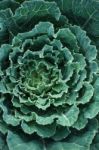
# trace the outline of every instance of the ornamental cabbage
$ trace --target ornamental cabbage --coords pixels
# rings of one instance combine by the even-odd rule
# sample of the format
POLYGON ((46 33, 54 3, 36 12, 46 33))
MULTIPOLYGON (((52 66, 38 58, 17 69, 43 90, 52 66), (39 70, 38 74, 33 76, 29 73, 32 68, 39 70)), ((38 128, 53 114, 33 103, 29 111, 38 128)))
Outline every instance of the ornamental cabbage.
POLYGON ((0 3, 0 150, 25 150, 23 149, 31 150, 99 150, 99 8, 99 2, 96 0, 26 0, 20 1, 16 0, 1 0, 0 3))

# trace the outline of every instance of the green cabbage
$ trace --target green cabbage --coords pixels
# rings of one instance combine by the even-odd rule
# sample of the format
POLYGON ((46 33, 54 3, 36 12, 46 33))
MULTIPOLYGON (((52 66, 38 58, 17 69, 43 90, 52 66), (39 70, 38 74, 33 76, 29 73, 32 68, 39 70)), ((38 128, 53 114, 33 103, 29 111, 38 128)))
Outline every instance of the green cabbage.
POLYGON ((85 0, 81 1, 75 0, 34 0, 21 1, 9 0, 1 0, 0 3, 0 150, 25 150, 23 149, 32 150, 99 150, 99 73, 99 19, 99 2, 94 0, 85 0))

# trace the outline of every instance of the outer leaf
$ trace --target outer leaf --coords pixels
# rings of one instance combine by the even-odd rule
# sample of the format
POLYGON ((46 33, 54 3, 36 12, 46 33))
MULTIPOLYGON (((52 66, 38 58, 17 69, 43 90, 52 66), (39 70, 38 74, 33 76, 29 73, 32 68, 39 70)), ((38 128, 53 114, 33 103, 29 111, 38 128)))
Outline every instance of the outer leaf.
POLYGON ((8 113, 8 108, 4 105, 2 101, 0 103, 0 107, 3 112, 3 118, 4 122, 6 122, 9 126, 9 124, 15 126, 16 126, 20 123, 20 119, 15 118, 14 115, 8 113))
POLYGON ((74 143, 68 143, 62 142, 58 142, 56 143, 50 143, 52 144, 48 145, 48 149, 46 150, 87 150, 82 148, 84 147, 81 147, 78 145, 74 143))
MULTIPOLYGON (((0 64, 3 63, 4 66, 4 61, 6 61, 6 59, 8 58, 8 56, 11 51, 11 46, 7 44, 5 44, 0 47, 0 64)), ((5 66, 4 67, 5 67, 5 66)))
MULTIPOLYGON (((5 17, 7 21, 7 16, 9 19, 10 15, 10 10, 8 13, 7 9, 9 8, 14 12, 18 7, 19 5, 20 4, 13 0, 1 0, 0 3, 0 44, 3 43, 7 43, 5 42, 9 41, 9 37, 6 26, 4 19, 5 17), (3 16, 2 13, 2 12, 5 12, 3 16)), ((7 24, 8 26, 8 23, 7 24)))
POLYGON ((60 15, 60 11, 56 4, 57 3, 51 2, 52 3, 41 1, 43 0, 37 0, 39 1, 35 0, 30 0, 32 1, 25 1, 21 6, 21 7, 16 10, 15 15, 16 17, 20 17, 20 19, 21 19, 23 15, 28 19, 27 16, 32 18, 33 16, 34 18, 38 16, 39 17, 49 15, 49 14, 58 20, 59 20, 60 15))
POLYGON ((78 99, 80 100, 76 102, 78 102, 78 104, 84 104, 88 102, 89 102, 93 95, 94 91, 94 89, 92 85, 87 82, 84 83, 85 91, 86 92, 84 92, 82 97, 78 99))
POLYGON ((11 0, 1 0, 0 3, 0 10, 5 10, 3 9, 11 8, 12 11, 16 11, 15 10, 19 5, 20 4, 15 1, 11 0))
POLYGON ((65 15, 69 17, 69 20, 71 20, 71 22, 75 24, 75 23, 82 26, 84 28, 91 34, 96 37, 98 37, 99 35, 99 28, 98 30, 99 26, 99 2, 96 0, 89 0, 91 1, 82 0, 84 1, 80 0, 48 0, 51 1, 56 1, 56 3, 57 3, 61 10, 65 15))
POLYGON ((71 107, 69 111, 65 114, 61 114, 57 121, 57 123, 63 126, 72 126, 76 121, 78 117, 79 112, 79 108, 78 110, 77 105, 76 107, 75 105, 71 107))
MULTIPOLYGON (((4 24, 3 26, 3 28, 5 24, 5 29, 3 30, 6 30, 7 29, 10 33, 12 37, 14 35, 21 31, 26 31, 26 27, 30 22, 30 25, 32 20, 35 24, 38 20, 39 21, 39 18, 42 18, 48 16, 52 16, 50 17, 57 19, 55 20, 59 20, 60 15, 61 15, 60 11, 55 2, 50 2, 52 3, 46 2, 45 2, 41 0, 35 1, 37 0, 33 0, 29 1, 26 1, 22 3, 21 7, 17 8, 15 12, 15 13, 14 15, 10 9, 8 9, 0 11, 0 15, 1 25, 4 24)), ((40 19, 40 21, 41 20, 43 19, 40 19)), ((33 23, 32 26, 33 28, 33 23)), ((2 32, 1 34, 3 34, 2 32)))
POLYGON ((5 124, 6 123, 1 120, 0 121, 0 131, 2 134, 6 134, 8 130, 8 126, 5 124))
MULTIPOLYGON (((26 39, 34 37, 40 34, 48 34, 49 36, 53 36, 54 34, 54 28, 52 23, 48 22, 40 22, 36 25, 35 26, 32 30, 28 32, 20 33, 15 37, 14 38, 12 42, 13 45, 16 45, 19 44, 17 45, 21 44, 22 41, 26 39)), ((30 39, 28 42, 27 40, 27 44, 29 42, 33 44, 33 43, 30 39)), ((24 44, 23 45, 23 49, 26 43, 26 40, 24 44)))
POLYGON ((99 148, 99 132, 95 137, 94 141, 93 139, 93 144, 92 144, 90 149, 93 150, 98 150, 99 148))
POLYGON ((45 126, 39 125, 33 122, 28 123, 22 122, 21 126, 24 132, 30 134, 36 133, 40 136, 44 138, 53 136, 55 133, 56 129, 56 125, 54 124, 49 125, 45 126))
POLYGON ((72 136, 69 140, 68 142, 71 143, 75 143, 79 145, 79 146, 83 146, 84 148, 82 149, 86 149, 89 150, 90 149, 90 145, 92 142, 92 141, 94 138, 98 130, 98 121, 94 119, 95 120, 91 120, 88 125, 85 131, 86 132, 82 132, 78 134, 73 136, 72 134, 72 136))
POLYGON ((77 129, 78 130, 80 130, 84 128, 88 122, 88 121, 85 117, 83 113, 84 112, 80 112, 80 113, 77 120, 74 124, 73 127, 77 129))
POLYGON ((4 138, 0 132, 0 150, 9 150, 6 142, 4 138))
POLYGON ((66 138, 71 132, 67 127, 59 127, 57 126, 56 132, 54 136, 51 138, 54 139, 55 141, 59 141, 66 138))
POLYGON ((95 88, 94 96, 94 100, 97 102, 99 102, 99 76, 98 76, 94 84, 94 90, 95 88))
POLYGON ((94 84, 94 90, 95 90, 93 98, 94 101, 92 103, 91 102, 89 106, 85 108, 84 113, 84 114, 86 118, 90 118, 90 119, 95 117, 99 112, 99 78, 97 78, 94 84))
POLYGON ((2 137, 1 138, 1 133, 0 135, 0 149, 2 150, 4 145, 4 141, 2 137))
POLYGON ((77 45, 77 41, 75 35, 71 32, 69 28, 64 28, 62 29, 58 29, 60 30, 56 33, 55 37, 56 35, 57 39, 61 39, 65 44, 69 44, 71 48, 75 50, 76 51, 79 49, 77 45))
POLYGON ((34 149, 32 150, 43 150, 43 145, 39 142, 35 140, 30 140, 26 138, 24 137, 26 136, 20 136, 15 133, 14 133, 10 131, 9 130, 7 137, 7 141, 9 149, 10 150, 24 150, 25 149, 30 150, 34 149))
POLYGON ((97 50, 95 46, 93 45, 91 45, 91 41, 88 37, 87 35, 86 37, 86 32, 79 27, 77 26, 73 26, 72 29, 73 33, 75 34, 80 46, 80 48, 81 46, 84 53, 85 53, 86 59, 90 62, 96 58, 97 54, 97 50))
POLYGON ((85 118, 90 118, 90 119, 95 117, 99 112, 99 102, 95 102, 91 103, 84 111, 84 114, 85 118))

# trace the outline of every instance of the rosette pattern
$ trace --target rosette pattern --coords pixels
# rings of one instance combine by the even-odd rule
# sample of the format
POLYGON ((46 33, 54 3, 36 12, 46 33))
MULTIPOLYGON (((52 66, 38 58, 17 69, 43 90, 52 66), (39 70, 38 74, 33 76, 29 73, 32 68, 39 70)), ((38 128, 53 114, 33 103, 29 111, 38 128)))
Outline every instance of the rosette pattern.
MULTIPOLYGON (((74 150, 89 150, 93 139, 98 129, 98 122, 95 118, 99 112, 99 96, 98 92, 99 88, 99 79, 98 74, 99 70, 97 56, 98 58, 98 52, 95 45, 94 46, 84 30, 79 26, 69 24, 64 16, 62 16, 56 2, 47 2, 40 0, 23 2, 23 5, 17 9, 13 17, 14 23, 10 24, 9 29, 15 25, 18 30, 17 34, 12 30, 11 36, 9 42, 1 45, 0 52, 0 117, 1 115, 0 124, 0 131, 3 135, 7 135, 7 141, 9 150, 19 150, 27 148, 27 144, 23 142, 23 136, 27 135, 26 141, 30 142, 30 150, 34 147, 37 150, 44 150, 42 149, 55 150, 65 149, 74 150), (24 29, 27 24, 22 25, 24 33, 20 27, 18 27, 20 19, 26 20, 28 15, 33 22, 34 16, 42 18, 30 27, 28 31, 24 29), (37 140, 31 141, 31 136, 36 137, 36 136, 41 138, 37 146, 37 140), (21 131, 22 136, 15 133, 21 131), (64 140, 61 145, 60 140, 64 140), (33 11, 32 15, 30 14, 31 10, 33 11), (86 137, 87 141, 83 141, 86 137), (19 14, 20 18, 17 18, 19 14), (47 14, 48 18, 46 19, 47 14)), ((8 29, 4 26, 2 33, 8 29)), ((1 11, 1 16, 5 12, 1 11)))

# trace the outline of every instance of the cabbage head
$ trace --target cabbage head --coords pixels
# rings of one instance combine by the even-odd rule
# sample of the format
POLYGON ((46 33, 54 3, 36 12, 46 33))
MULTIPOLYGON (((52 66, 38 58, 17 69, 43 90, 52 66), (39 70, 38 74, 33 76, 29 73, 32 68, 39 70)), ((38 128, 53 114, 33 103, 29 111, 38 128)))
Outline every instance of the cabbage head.
POLYGON ((99 1, 97 0, 1 0, 0 3, 0 150, 78 150, 99 150, 99 1))

